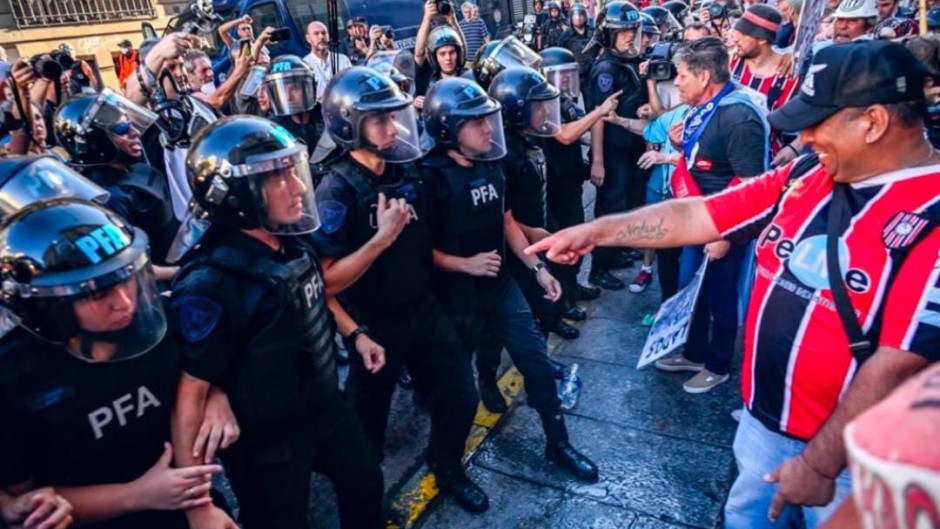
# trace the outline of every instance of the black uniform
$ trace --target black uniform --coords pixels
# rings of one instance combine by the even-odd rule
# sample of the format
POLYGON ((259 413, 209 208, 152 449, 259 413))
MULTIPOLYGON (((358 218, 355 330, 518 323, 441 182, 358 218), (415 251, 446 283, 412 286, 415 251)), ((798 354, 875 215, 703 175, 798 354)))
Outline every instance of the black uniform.
POLYGON ((561 36, 559 40, 558 46, 565 48, 573 53, 579 66, 580 79, 589 79, 592 67, 597 56, 597 48, 593 47, 588 50, 584 50, 594 34, 594 29, 586 25, 583 33, 579 33, 574 26, 569 27, 561 36))
POLYGON ((570 26, 563 16, 556 19, 549 18, 542 23, 540 27, 540 31, 542 38, 542 49, 560 45, 561 37, 570 26))
MULTIPOLYGON (((402 365, 411 364, 411 373, 430 377, 424 385, 432 390, 431 408, 432 426, 429 459, 432 467, 441 471, 459 467, 466 439, 471 427, 478 400, 469 358, 463 353, 460 340, 433 291, 432 234, 426 192, 413 164, 388 164, 380 177, 346 156, 334 163, 316 191, 323 226, 314 236, 322 255, 339 259, 352 253, 369 241, 377 231, 376 206, 379 191, 389 198, 404 198, 414 209, 414 216, 395 241, 341 297, 344 305, 358 323, 368 326, 372 338, 386 349, 386 366, 377 374, 370 374, 359 360, 351 362, 346 391, 378 453, 382 454, 391 399, 402 365)), ((347 343, 347 349, 355 351, 354 344, 347 343)))
POLYGON ((85 171, 85 176, 104 188, 111 194, 105 205, 133 225, 142 229, 149 238, 152 257, 157 264, 165 264, 165 258, 179 227, 179 221, 175 218, 165 176, 150 165, 137 163, 124 170, 109 166, 98 166, 85 171))
MULTIPOLYGON (((605 178, 604 183, 598 190, 595 205, 595 217, 622 212, 642 204, 645 200, 645 181, 643 177, 647 173, 637 168, 637 161, 646 148, 642 138, 615 124, 605 123, 603 141, 605 178)), ((601 104, 616 91, 623 90, 617 109, 617 114, 622 117, 637 118, 637 109, 648 102, 647 86, 637 73, 636 64, 606 49, 592 68, 586 102, 588 110, 592 110, 601 104)), ((592 266, 595 270, 607 269, 619 250, 610 248, 602 248, 595 251, 592 266)))
MULTIPOLYGON (((492 337, 505 346, 513 362, 523 375, 529 403, 545 418, 555 413, 560 405, 548 357, 545 339, 515 281, 507 274, 505 265, 494 278, 443 272, 438 275, 445 303, 469 354, 475 351, 484 337, 492 337)), ((474 162, 473 168, 462 167, 443 153, 423 159, 422 172, 425 181, 432 185, 434 201, 432 216, 435 233, 435 248, 447 254, 462 257, 471 257, 479 253, 496 250, 505 259, 505 230, 504 225, 506 182, 499 164, 495 162, 474 162)))
POLYGON ((295 122, 292 116, 280 116, 270 115, 269 119, 288 130, 293 136, 304 143, 307 147, 308 154, 312 157, 319 140, 324 131, 324 125, 322 117, 321 107, 318 103, 312 110, 308 111, 310 115, 310 121, 304 124, 295 122))
POLYGON ((384 528, 380 506, 384 483, 376 457, 353 411, 338 389, 333 338, 334 324, 326 302, 322 272, 308 238, 281 237, 282 248, 279 252, 239 231, 221 227, 174 279, 172 318, 180 322, 185 372, 225 389, 242 432, 239 442, 221 455, 241 509, 241 520, 247 528, 305 528, 307 521, 310 470, 328 475, 336 489, 341 521, 344 528, 384 528))
MULTIPOLYGON (((130 482, 140 477, 154 465, 164 452, 164 443, 170 441, 170 420, 180 376, 180 353, 174 339, 165 339, 154 349, 139 357, 114 363, 88 363, 73 357, 62 347, 40 340, 21 329, 15 329, 0 342, 0 415, 5 431, 0 437, 0 486, 9 486, 33 479, 37 486, 73 487, 130 482)), ((110 520, 83 526, 96 529, 188 529, 188 524, 182 511, 141 511, 110 520)))

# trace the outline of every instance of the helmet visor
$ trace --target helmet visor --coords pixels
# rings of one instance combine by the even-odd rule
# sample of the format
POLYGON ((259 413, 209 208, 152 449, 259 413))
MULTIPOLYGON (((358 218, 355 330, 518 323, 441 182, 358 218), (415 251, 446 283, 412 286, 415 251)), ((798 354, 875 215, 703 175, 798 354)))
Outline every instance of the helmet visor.
POLYGON ((523 43, 513 36, 508 36, 502 40, 500 44, 494 52, 492 59, 494 61, 504 69, 517 66, 532 68, 538 70, 542 60, 541 56, 523 43))
POLYGON ((581 93, 579 68, 577 64, 566 64, 552 67, 543 68, 543 73, 549 83, 573 99, 577 100, 581 93))
POLYGON ((249 157, 246 163, 236 168, 234 172, 247 177, 254 197, 261 227, 269 233, 281 235, 296 235, 310 233, 320 227, 320 221, 316 204, 309 160, 306 145, 298 144, 292 147, 275 153, 249 157))
POLYGON ((527 125, 526 134, 541 137, 552 137, 559 133, 561 128, 560 97, 555 97, 550 99, 530 101, 526 103, 525 116, 527 125))
POLYGON ((157 119, 157 115, 153 112, 134 103, 128 99, 108 88, 103 88, 95 101, 86 112, 83 119, 82 125, 85 130, 89 130, 93 126, 104 130, 108 130, 119 122, 125 117, 141 132, 146 131, 157 119))
POLYGON ((70 340, 67 344, 75 355, 88 362, 114 362, 136 358, 151 350, 163 339, 167 326, 161 300, 150 263, 145 251, 131 266, 121 268, 105 278, 97 278, 95 291, 75 300, 72 304, 79 329, 78 341, 70 340))
POLYGON ((643 52, 642 45, 642 34, 640 26, 634 28, 614 29, 612 37, 612 48, 615 53, 623 57, 637 57, 643 52))
POLYGON ((506 145, 501 111, 497 112, 484 116, 466 119, 459 127, 457 133, 457 142, 460 153, 468 159, 478 161, 489 161, 501 159, 506 153, 506 145))
POLYGON ((385 112, 369 113, 360 120, 360 134, 366 144, 384 160, 393 163, 403 163, 415 160, 426 154, 422 148, 417 123, 416 111, 414 105, 408 105, 402 109, 385 112))
POLYGON ((18 171, 0 187, 0 217, 8 216, 35 202, 57 198, 74 198, 98 202, 104 204, 109 198, 109 193, 99 186, 66 166, 47 157, 37 159, 18 171))
POLYGON ((313 109, 316 103, 316 95, 315 82, 312 75, 308 72, 298 71, 300 72, 288 72, 268 75, 265 82, 274 115, 281 116, 293 115, 313 109))
POLYGON ((206 127, 218 119, 215 113, 202 102, 197 99, 190 96, 185 96, 186 103, 189 107, 190 115, 188 134, 190 138, 193 138, 206 127))

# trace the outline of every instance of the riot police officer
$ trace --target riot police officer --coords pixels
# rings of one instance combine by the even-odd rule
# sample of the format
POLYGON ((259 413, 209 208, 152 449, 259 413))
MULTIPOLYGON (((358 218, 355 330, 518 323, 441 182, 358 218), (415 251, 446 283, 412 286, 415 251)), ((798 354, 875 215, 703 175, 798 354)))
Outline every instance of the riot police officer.
POLYGON ((541 24, 537 47, 540 51, 545 48, 559 45, 560 39, 562 35, 568 28, 568 22, 563 15, 560 3, 556 0, 550 0, 548 3, 548 19, 541 24))
POLYGON ((508 36, 500 40, 491 41, 481 48, 474 62, 473 69, 474 79, 484 90, 488 89, 493 79, 506 68, 515 67, 524 67, 537 69, 541 61, 541 57, 526 45, 513 36, 508 36))
MULTIPOLYGON (((643 51, 640 13, 630 2, 616 0, 606 5, 596 36, 604 50, 592 68, 585 106, 590 110, 600 105, 614 92, 622 91, 616 113, 621 117, 636 118, 637 109, 648 102, 647 86, 637 72, 643 51)), ((637 162, 646 147, 641 139, 622 128, 609 123, 599 122, 592 129, 592 162, 590 172, 591 181, 598 188, 594 215, 598 217, 627 210, 630 200, 628 189, 637 189, 643 173, 637 168, 637 162)), ((599 249, 594 252, 589 282, 604 288, 618 290, 625 288, 624 282, 612 275, 609 270, 631 265, 633 261, 616 249, 599 249)))
POLYGON ((74 507, 75 523, 95 528, 187 529, 184 509, 210 505, 210 482, 205 475, 222 471, 218 465, 201 465, 183 469, 171 469, 170 422, 181 370, 179 349, 174 339, 166 337, 167 324, 148 255, 146 234, 97 204, 75 199, 57 199, 32 203, 8 218, 0 232, 0 279, 4 285, 0 302, 18 318, 19 327, 4 338, 0 350, 0 416, 5 432, 0 438, 0 486, 11 490, 31 481, 55 487, 74 507))
POLYGON ((460 462, 478 403, 470 358, 462 352, 460 340, 433 291, 432 232, 425 189, 413 161, 423 155, 418 142, 417 123, 411 97, 402 93, 390 79, 369 68, 355 67, 335 76, 325 93, 324 118, 329 134, 349 152, 335 163, 316 190, 323 226, 315 235, 330 293, 342 293, 343 305, 360 326, 349 335, 347 349, 354 350, 368 337, 385 346, 385 367, 376 374, 361 362, 352 362, 345 389, 378 453, 382 454, 392 394, 402 366, 411 363, 418 385, 430 388, 432 425, 429 459, 438 487, 471 512, 482 512, 489 506, 486 494, 467 477, 460 462))
POLYGON ((598 480, 597 466, 571 446, 546 350, 546 343, 519 288, 503 266, 507 242, 514 254, 528 267, 548 296, 557 301, 561 288, 541 261, 522 252, 527 240, 505 204, 506 182, 498 161, 506 152, 500 105, 474 83, 464 79, 449 79, 440 82, 429 92, 423 117, 427 133, 440 145, 439 150, 421 161, 424 180, 432 188, 432 217, 435 230, 435 264, 440 272, 441 293, 469 355, 476 349, 482 337, 492 335, 505 346, 524 379, 529 404, 539 412, 547 439, 546 456, 580 479, 594 481, 598 480))
POLYGON ((670 10, 665 7, 657 6, 650 6, 643 9, 642 13, 650 16, 659 31, 662 39, 671 41, 680 40, 680 34, 682 30, 682 26, 670 10))
POLYGON ((286 129, 307 146, 308 152, 312 155, 324 129, 319 104, 316 98, 316 77, 311 67, 299 57, 294 55, 282 55, 273 60, 265 77, 264 83, 271 106, 272 120, 286 129))
POLYGON ((569 50, 574 56, 576 60, 580 77, 585 80, 589 79, 591 69, 596 58, 597 49, 593 47, 588 48, 588 43, 592 41, 595 29, 588 24, 588 14, 585 5, 579 2, 572 6, 570 12, 570 26, 559 39, 558 46, 569 50))
MULTIPOLYGON (((226 391, 242 429, 242 440, 222 455, 246 528, 306 528, 311 469, 329 476, 336 491, 342 528, 384 528, 382 512, 383 477, 374 451, 352 409, 339 391, 335 364, 334 323, 328 308, 323 277, 310 235, 319 225, 306 147, 282 127, 260 117, 234 116, 212 124, 195 140, 186 163, 195 201, 213 225, 200 247, 190 255, 173 282, 172 320, 178 323, 186 373, 180 383, 179 429, 182 440, 194 438, 205 388, 214 383, 226 391)), ((197 527, 215 515, 211 512, 193 509, 187 513, 197 527)), ((176 454, 185 462, 190 454, 176 454)))
MULTIPOLYGON (((99 95, 75 97, 58 108, 55 115, 53 125, 57 141, 70 155, 69 163, 111 193, 106 206, 146 233, 151 243, 151 255, 157 265, 164 265, 168 250, 180 224, 174 216, 165 176, 148 164, 140 163, 143 149, 140 137, 157 119, 156 115, 106 88, 99 95)), ((158 280, 169 280, 174 270, 157 266, 158 280)))

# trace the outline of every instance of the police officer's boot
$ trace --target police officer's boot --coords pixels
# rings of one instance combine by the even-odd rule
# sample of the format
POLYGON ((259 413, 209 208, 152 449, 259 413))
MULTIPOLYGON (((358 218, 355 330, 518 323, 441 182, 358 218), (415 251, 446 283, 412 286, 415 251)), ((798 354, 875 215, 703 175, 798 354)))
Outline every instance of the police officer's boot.
POLYGON ((562 301, 561 314, 562 318, 573 321, 584 321, 587 319, 587 315, 586 311, 582 309, 567 299, 562 301))
POLYGON ((508 411, 508 406, 497 385, 497 371, 479 367, 480 366, 478 361, 478 369, 479 377, 478 382, 480 394, 480 398, 485 408, 491 412, 501 414, 508 411))
POLYGON ((566 371, 567 371, 568 367, 566 364, 557 361, 549 357, 549 362, 551 366, 552 370, 553 377, 557 380, 562 380, 566 371))
POLYGON ((566 340, 572 340, 580 337, 580 330, 566 322, 559 317, 553 318, 549 321, 543 321, 541 325, 542 329, 545 333, 551 332, 557 334, 566 340))
POLYGON ((592 301, 598 299, 601 294, 601 290, 599 287, 577 283, 573 290, 572 297, 573 301, 592 301))
POLYGON ((489 506, 488 497, 484 491, 467 476, 462 466, 458 465, 441 465, 434 469, 436 484, 441 492, 449 495, 464 509, 472 513, 481 513, 486 511, 489 506))
POLYGON ((574 476, 582 480, 590 482, 597 482, 599 478, 597 466, 588 458, 579 452, 570 444, 564 418, 559 410, 553 413, 540 415, 546 436, 547 443, 545 455, 546 459, 561 466, 574 476))
POLYGON ((623 281, 611 274, 609 270, 593 270, 589 276, 589 282, 604 289, 611 290, 621 290, 627 287, 623 282, 623 281))

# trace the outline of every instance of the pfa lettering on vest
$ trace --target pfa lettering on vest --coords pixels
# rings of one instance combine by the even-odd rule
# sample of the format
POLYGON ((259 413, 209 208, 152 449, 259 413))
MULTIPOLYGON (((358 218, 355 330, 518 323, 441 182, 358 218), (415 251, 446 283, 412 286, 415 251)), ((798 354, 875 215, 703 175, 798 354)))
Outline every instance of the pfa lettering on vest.
POLYGON ((471 188, 470 193, 473 207, 476 207, 490 203, 500 198, 496 189, 491 183, 486 183, 477 187, 471 188))
POLYGON ((309 310, 313 308, 316 302, 322 295, 324 288, 323 280, 319 274, 313 274, 310 279, 303 283, 301 287, 302 291, 302 296, 305 302, 306 309, 309 310))
POLYGON ((123 395, 112 402, 89 413, 88 419, 96 440, 103 438, 106 428, 118 428, 126 426, 129 419, 139 418, 143 417, 146 411, 151 408, 159 408, 162 404, 148 388, 142 385, 133 392, 123 395), (112 424, 116 420, 117 424, 112 424))

